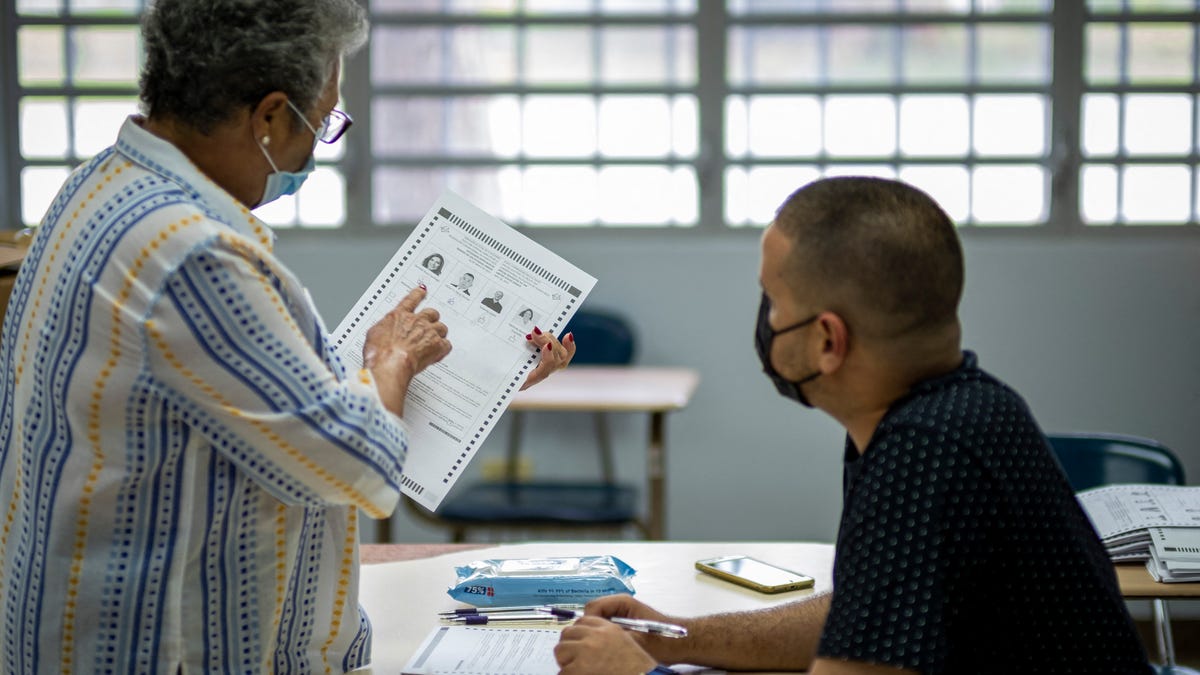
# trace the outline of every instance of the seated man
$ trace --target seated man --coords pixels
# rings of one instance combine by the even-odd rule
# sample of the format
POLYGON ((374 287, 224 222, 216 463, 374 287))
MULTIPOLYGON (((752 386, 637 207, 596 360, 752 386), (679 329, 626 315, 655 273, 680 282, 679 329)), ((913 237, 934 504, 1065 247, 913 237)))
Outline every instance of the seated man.
POLYGON ((625 595, 590 602, 587 616, 565 630, 555 652, 564 674, 653 672, 657 663, 693 663, 735 670, 800 670, 822 675, 849 673, 1035 673, 1151 673, 1116 583, 1113 568, 1026 404, 1014 391, 979 368, 974 354, 961 350, 957 310, 963 284, 963 256, 953 223, 927 195, 901 182, 845 176, 814 182, 791 195, 763 235, 756 345, 764 369, 782 395, 826 412, 846 428, 843 511, 837 537, 833 591, 767 610, 684 619, 665 616, 625 595), (691 631, 683 640, 628 633, 602 618, 616 615, 681 623, 691 631))

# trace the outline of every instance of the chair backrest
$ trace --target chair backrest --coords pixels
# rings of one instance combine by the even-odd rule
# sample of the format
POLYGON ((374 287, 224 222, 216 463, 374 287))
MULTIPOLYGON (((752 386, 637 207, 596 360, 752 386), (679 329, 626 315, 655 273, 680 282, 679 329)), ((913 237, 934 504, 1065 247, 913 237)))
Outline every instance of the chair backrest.
POLYGON ((1184 467, 1172 451, 1158 441, 1134 436, 1100 433, 1059 433, 1046 435, 1073 489, 1078 491, 1109 484, 1134 483, 1185 485, 1184 467))
POLYGON ((571 363, 578 365, 626 365, 633 361, 636 348, 636 339, 632 325, 627 319, 613 312, 585 310, 580 309, 562 331, 564 336, 569 332, 573 333, 577 348, 577 352, 571 363))

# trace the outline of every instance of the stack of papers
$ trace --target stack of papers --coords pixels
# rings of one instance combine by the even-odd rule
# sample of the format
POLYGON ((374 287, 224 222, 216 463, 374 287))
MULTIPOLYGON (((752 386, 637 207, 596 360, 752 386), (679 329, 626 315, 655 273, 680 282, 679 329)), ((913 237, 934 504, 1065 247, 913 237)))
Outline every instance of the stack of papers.
POLYGON ((1150 528, 1149 533, 1151 538, 1150 559, 1147 563, 1147 569, 1156 581, 1169 583, 1178 582, 1193 582, 1200 581, 1200 527, 1178 528, 1174 527, 1150 528))
POLYGON ((1106 486, 1081 492, 1076 496, 1100 537, 1113 561, 1146 561, 1148 570, 1159 582, 1200 581, 1200 486, 1175 486, 1140 484, 1106 486))

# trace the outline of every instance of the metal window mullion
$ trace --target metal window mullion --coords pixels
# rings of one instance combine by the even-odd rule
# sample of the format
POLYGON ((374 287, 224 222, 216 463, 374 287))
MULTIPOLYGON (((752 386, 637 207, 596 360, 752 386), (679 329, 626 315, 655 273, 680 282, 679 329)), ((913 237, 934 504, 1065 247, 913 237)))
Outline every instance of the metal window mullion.
POLYGON ((0 230, 17 229, 23 225, 22 212, 22 196, 20 176, 22 167, 22 159, 20 151, 19 118, 19 73, 17 39, 17 21, 15 3, 6 1, 0 9, 0 33, 4 38, 0 43, 0 97, 0 155, 0 189, 10 197, 3 200, 4 206, 0 213, 0 230))
POLYGON ((371 229, 373 218, 375 160, 372 148, 374 95, 371 88, 372 77, 371 48, 369 42, 356 55, 345 62, 342 80, 342 94, 355 119, 354 127, 344 136, 341 142, 346 143, 346 151, 340 162, 346 185, 345 202, 346 221, 340 232, 365 233, 371 229))
POLYGON ((698 229, 705 231, 715 231, 725 228, 725 172, 726 164, 724 135, 727 82, 725 69, 727 57, 727 9, 723 1, 698 2, 696 16, 697 104, 700 137, 696 162, 696 176, 699 200, 698 229))
MULTIPOLYGON (((1200 164, 1193 158, 1190 164, 1192 177, 1189 182, 1190 202, 1192 209, 1189 220, 1194 225, 1200 223, 1200 184, 1200 164)), ((1193 32, 1192 55, 1192 84, 1194 92, 1200 92, 1200 23, 1193 22, 1192 27, 1193 32)), ((1200 146, 1200 94, 1192 96, 1192 121, 1193 135, 1191 145, 1191 153, 1194 158, 1200 146)))
POLYGON ((1050 93, 1051 114, 1050 185, 1050 205, 1048 230, 1061 232, 1078 231, 1084 226, 1081 210, 1080 174, 1082 163, 1081 140, 1081 111, 1084 92, 1084 35, 1086 28, 1085 11, 1081 3, 1055 2, 1052 31, 1052 79, 1050 93))
MULTIPOLYGON (((1117 119, 1116 172, 1116 210, 1113 226, 1124 225, 1124 185, 1126 168, 1123 161, 1127 156, 1125 138, 1125 127, 1127 100, 1127 94, 1120 94, 1118 98, 1117 119)), ((1128 24, 1123 22, 1118 25, 1118 85, 1128 85, 1128 24)), ((1128 0, 1124 0, 1123 5, 1123 10, 1128 11, 1128 0)))
POLYGON ((979 82, 978 71, 979 67, 978 50, 978 24, 975 20, 975 4, 973 1, 971 21, 966 22, 967 36, 967 63, 968 113, 967 117, 968 131, 968 144, 966 156, 962 160, 968 176, 967 187, 967 213, 964 224, 972 226, 978 225, 975 211, 976 171, 978 164, 976 149, 976 112, 979 82))

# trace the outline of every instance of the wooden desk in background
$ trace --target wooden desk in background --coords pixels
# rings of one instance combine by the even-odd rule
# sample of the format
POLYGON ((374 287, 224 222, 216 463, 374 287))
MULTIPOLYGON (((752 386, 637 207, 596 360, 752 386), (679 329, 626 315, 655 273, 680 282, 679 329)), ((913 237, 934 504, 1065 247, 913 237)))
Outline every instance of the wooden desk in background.
POLYGON ((509 408, 513 411, 624 412, 649 414, 649 429, 647 445, 647 494, 648 504, 645 529, 651 540, 665 539, 666 507, 665 488, 666 414, 684 408, 689 402, 699 382, 699 375, 695 370, 684 368, 629 366, 571 366, 539 384, 518 394, 509 408))
POLYGON ((671 615, 688 616, 763 608, 798 600, 831 590, 833 550, 832 544, 755 542, 620 542, 541 542, 487 547, 469 544, 404 545, 363 545, 362 560, 380 562, 401 560, 390 564, 364 564, 361 571, 360 601, 373 625, 373 658, 371 666, 355 673, 378 675, 398 673, 431 630, 440 625, 436 612, 464 606, 445 592, 456 581, 454 567, 480 559, 503 558, 533 558, 590 555, 615 555, 638 571, 632 581, 638 598, 671 615), (695 571, 693 565, 697 559, 732 554, 747 554, 815 577, 815 588, 767 596, 695 571), (414 555, 433 554, 437 557, 413 559, 414 555))

